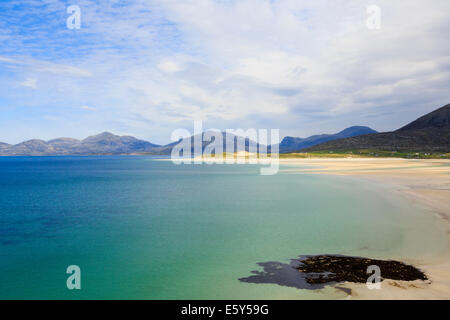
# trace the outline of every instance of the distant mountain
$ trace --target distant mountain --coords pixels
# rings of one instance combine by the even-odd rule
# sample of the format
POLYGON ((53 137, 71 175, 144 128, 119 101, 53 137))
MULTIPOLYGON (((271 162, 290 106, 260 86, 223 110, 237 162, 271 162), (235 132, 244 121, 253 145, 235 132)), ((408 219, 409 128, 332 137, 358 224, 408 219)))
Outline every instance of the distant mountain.
MULTIPOLYGON (((261 145, 256 142, 248 138, 241 137, 244 139, 242 145, 237 145, 238 136, 231 133, 221 132, 215 132, 222 135, 222 146, 223 152, 227 151, 226 149, 227 141, 230 141, 233 145, 233 152, 244 151, 252 151, 255 147, 258 152, 261 145)), ((172 148, 180 142, 185 143, 190 143, 191 147, 191 154, 194 154, 194 138, 202 139, 202 152, 207 146, 211 145, 212 148, 214 144, 214 139, 210 139, 205 135, 212 132, 207 131, 200 134, 183 139, 181 139, 178 141, 161 147, 158 151, 162 154, 169 154, 172 152, 172 148)), ((270 152, 270 145, 268 148, 270 152)), ((214 154, 215 150, 211 153, 214 154)))
MULTIPOLYGON (((104 132, 100 134, 88 137, 82 141, 71 138, 59 138, 47 141, 35 139, 26 141, 15 145, 11 145, 4 143, 0 143, 0 156, 39 156, 62 155, 85 155, 108 154, 114 155, 127 154, 161 154, 166 155, 171 154, 173 147, 183 140, 164 145, 157 145, 144 140, 140 140, 131 136, 119 136, 108 132, 104 132)), ((259 145, 247 138, 244 141, 244 145, 240 148, 236 147, 237 136, 229 133, 222 132, 223 142, 223 151, 226 152, 226 142, 227 136, 235 145, 233 151, 238 151, 249 150, 249 145, 255 144, 258 149, 259 145)), ((202 152, 211 142, 205 136, 206 133, 202 133, 204 140, 202 147, 202 152)), ((194 136, 185 139, 191 139, 191 152, 194 152, 193 142, 194 136)))
POLYGON ((160 146, 131 136, 118 136, 104 131, 103 133, 93 136, 88 137, 80 142, 80 143, 72 146, 69 150, 72 150, 72 154, 96 154, 100 153, 105 154, 121 154, 138 153, 153 152, 155 148, 161 147, 160 146))
POLYGON ((338 133, 334 134, 328 134, 314 135, 307 138, 285 137, 282 141, 279 146, 280 153, 286 153, 294 151, 297 151, 323 143, 329 141, 344 138, 362 135, 374 133, 378 132, 368 127, 362 126, 353 126, 343 130, 338 133))
POLYGON ((9 155, 40 155, 51 154, 55 153, 55 149, 45 141, 37 139, 32 139, 6 148, 1 150, 2 154, 9 155))
POLYGON ((161 147, 161 146, 143 140, 139 140, 130 136, 118 136, 107 132, 93 136, 91 136, 81 141, 71 138, 59 138, 48 141, 45 141, 36 139, 30 140, 14 145, 0 144, 0 155, 7 156, 28 156, 51 155, 79 155, 102 154, 119 154, 142 153, 151 153, 161 147))
POLYGON ((76 139, 70 138, 56 138, 58 139, 54 139, 47 142, 47 144, 51 146, 56 150, 61 150, 69 148, 71 148, 76 145, 80 143, 80 141, 76 139))
MULTIPOLYGON (((341 150, 374 149, 396 151, 425 151, 450 152, 450 103, 428 114, 393 132, 379 133, 367 127, 356 126, 348 128, 336 134, 327 134, 317 135, 306 138, 285 137, 279 145, 281 153, 300 151, 305 152, 327 150, 341 150)), ((106 132, 79 140, 71 138, 59 138, 48 141, 33 139, 14 145, 0 142, 0 156, 31 156, 54 155, 84 155, 107 154, 115 155, 124 154, 170 154, 173 148, 179 141, 166 145, 158 145, 130 136, 119 136, 106 132)), ((259 149, 260 145, 246 137, 244 145, 240 148, 235 147, 233 151, 249 151, 249 146, 254 145, 259 149)), ((238 136, 228 133, 221 132, 223 139, 223 151, 226 152, 226 137, 235 142, 238 136)), ((205 149, 210 142, 203 142, 202 149, 205 149)), ((187 138, 194 142, 194 136, 187 138)))
POLYGON ((338 151, 346 151, 362 149, 371 149, 391 151, 399 151, 446 152, 450 152, 450 103, 440 108, 419 118, 396 131, 359 136, 331 141, 305 149, 306 152, 313 151, 325 151, 329 150, 338 151))

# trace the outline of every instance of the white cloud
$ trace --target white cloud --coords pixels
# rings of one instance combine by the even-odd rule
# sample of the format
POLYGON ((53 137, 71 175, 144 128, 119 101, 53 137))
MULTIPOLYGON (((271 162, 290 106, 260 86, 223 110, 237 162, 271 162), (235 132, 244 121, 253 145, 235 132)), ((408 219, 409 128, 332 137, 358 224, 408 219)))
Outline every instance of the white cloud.
MULTIPOLYGON (((399 116, 387 126, 382 115, 411 108, 420 114, 449 102, 448 84, 450 80, 450 30, 447 14, 450 9, 449 0, 435 0, 432 4, 421 0, 402 2, 380 0, 376 3, 381 9, 381 29, 374 31, 366 27, 368 1, 338 0, 334 1, 262 0, 219 1, 207 0, 171 0, 135 1, 117 7, 112 3, 83 0, 80 4, 82 8, 82 27, 76 34, 63 30, 59 31, 60 41, 82 38, 87 41, 68 45, 62 55, 59 47, 46 59, 33 59, 22 56, 0 56, 0 62, 21 75, 31 72, 38 74, 41 103, 56 102, 60 105, 96 105, 98 112, 90 113, 93 122, 108 120, 125 131, 149 131, 162 126, 172 128, 186 121, 201 119, 213 121, 218 126, 234 125, 288 126, 300 135, 333 131, 328 127, 333 120, 332 128, 344 125, 343 117, 352 119, 354 125, 365 124, 368 118, 379 129, 392 129, 407 121, 399 116), (149 123, 146 130, 143 121, 149 123)), ((42 41, 45 46, 53 41, 42 41)))
POLYGON ((16 60, 9 58, 0 56, 0 61, 3 62, 12 63, 16 63, 16 60))
POLYGON ((68 65, 63 65, 51 63, 40 61, 39 62, 35 61, 34 63, 30 63, 30 66, 36 70, 38 72, 43 72, 66 75, 69 76, 89 77, 93 74, 89 71, 83 69, 68 65))
POLYGON ((182 69, 179 65, 171 61, 166 61, 163 61, 156 66, 161 70, 165 72, 171 73, 181 71, 182 69))
POLYGON ((71 76, 86 77, 90 77, 93 75, 90 71, 74 66, 48 62, 47 61, 23 57, 19 58, 12 58, 4 57, 0 56, 0 62, 6 63, 8 67, 16 69, 20 68, 25 70, 29 70, 34 72, 38 72, 56 74, 71 76))
POLYGON ((20 83, 21 86, 28 87, 33 89, 37 89, 37 80, 32 78, 27 78, 26 80, 20 83))
POLYGON ((81 106, 80 108, 84 110, 93 111, 94 111, 97 109, 89 106, 84 105, 86 106, 81 106))

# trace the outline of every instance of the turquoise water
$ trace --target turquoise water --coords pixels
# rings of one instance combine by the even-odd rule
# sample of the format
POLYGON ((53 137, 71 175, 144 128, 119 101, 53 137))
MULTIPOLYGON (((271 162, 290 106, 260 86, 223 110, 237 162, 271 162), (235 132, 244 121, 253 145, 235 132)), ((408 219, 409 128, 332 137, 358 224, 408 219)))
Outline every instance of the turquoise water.
POLYGON ((257 262, 274 261, 286 262, 303 254, 335 253, 387 258, 423 259, 438 255, 445 249, 440 244, 443 238, 431 216, 381 186, 355 179, 332 176, 282 173, 272 176, 259 176, 259 167, 251 165, 175 165, 170 162, 142 156, 106 157, 32 157, 0 158, 0 298, 38 299, 92 299, 234 299, 321 298, 339 295, 335 289, 303 290, 271 284, 244 283, 237 279, 251 275, 251 270, 259 270, 257 262), (66 267, 77 264, 81 268, 82 290, 66 289, 66 267))

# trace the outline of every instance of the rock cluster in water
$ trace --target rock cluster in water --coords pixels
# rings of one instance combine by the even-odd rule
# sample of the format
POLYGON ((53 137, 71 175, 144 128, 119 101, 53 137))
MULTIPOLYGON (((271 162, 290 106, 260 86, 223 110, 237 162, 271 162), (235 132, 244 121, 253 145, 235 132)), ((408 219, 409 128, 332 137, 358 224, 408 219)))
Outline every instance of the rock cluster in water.
POLYGON ((342 282, 346 281, 360 283, 365 283, 370 275, 366 272, 368 267, 374 265, 379 267, 381 271, 381 280, 386 279, 410 281, 417 280, 427 280, 426 275, 418 269, 412 266, 397 261, 389 260, 381 260, 358 257, 354 257, 333 255, 319 255, 315 256, 308 256, 303 259, 299 260, 300 264, 296 269, 304 274, 306 282, 310 284, 322 284, 330 282, 342 282))

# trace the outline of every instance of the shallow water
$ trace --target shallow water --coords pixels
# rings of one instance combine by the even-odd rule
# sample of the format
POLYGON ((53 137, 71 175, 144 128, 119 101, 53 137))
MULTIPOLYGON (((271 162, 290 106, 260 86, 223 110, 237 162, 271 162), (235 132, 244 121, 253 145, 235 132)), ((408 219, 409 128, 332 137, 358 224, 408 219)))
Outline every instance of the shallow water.
POLYGON ((273 176, 261 176, 257 165, 177 165, 149 157, 136 156, 106 157, 32 157, 0 158, 0 298, 43 299, 115 298, 134 299, 231 299, 323 298, 347 296, 330 287, 320 290, 305 290, 273 284, 256 284, 238 281, 251 275, 251 270, 263 270, 256 263, 272 261, 286 263, 300 255, 331 253, 383 258, 422 260, 437 256, 445 251, 443 236, 436 227, 434 218, 383 187, 360 179, 322 175, 294 174, 281 172, 273 176), (77 264, 81 268, 82 289, 69 291, 66 287, 66 267, 77 264))

